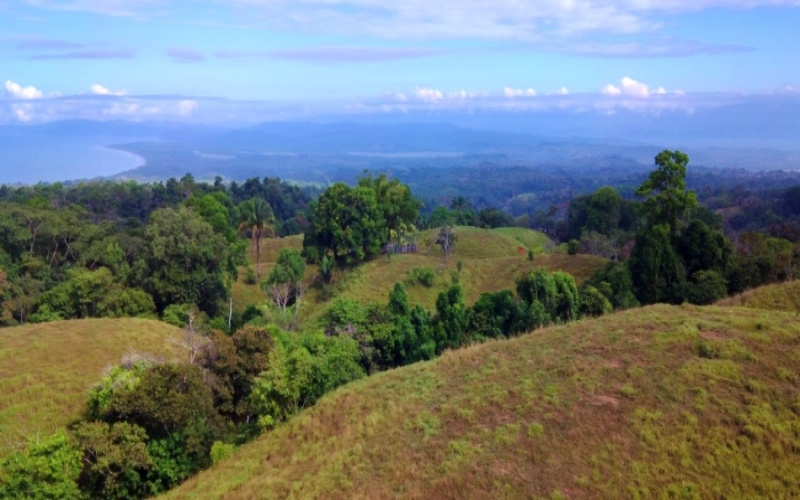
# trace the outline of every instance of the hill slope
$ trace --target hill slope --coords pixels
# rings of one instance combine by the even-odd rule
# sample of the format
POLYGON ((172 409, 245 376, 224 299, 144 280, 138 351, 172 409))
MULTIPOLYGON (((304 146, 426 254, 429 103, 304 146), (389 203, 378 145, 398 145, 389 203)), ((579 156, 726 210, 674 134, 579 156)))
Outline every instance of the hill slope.
MULTIPOLYGON (((453 256, 444 263, 440 247, 435 245, 436 231, 432 230, 421 232, 418 253, 375 258, 351 269, 337 271, 335 296, 365 302, 385 302, 389 292, 397 282, 407 282, 410 304, 434 309, 437 295, 451 284, 450 272, 456 272, 458 261, 462 263, 460 281, 468 304, 474 303, 481 293, 515 287, 515 279, 529 270, 541 267, 549 271, 561 270, 571 273, 579 284, 605 265, 606 259, 590 255, 571 256, 561 253, 543 253, 555 247, 547 236, 537 231, 519 228, 484 229, 472 227, 456 227, 457 240, 453 256), (430 288, 409 284, 412 269, 428 266, 438 272, 435 284, 430 288), (527 257, 528 247, 537 252, 534 261, 530 262, 527 257)), ((266 239, 262 246, 262 279, 266 278, 274 265, 281 248, 302 249, 302 235, 276 239, 266 239)), ((257 304, 267 300, 259 285, 248 285, 245 281, 246 274, 242 268, 233 289, 234 306, 241 310, 249 303, 257 304)), ((305 321, 317 319, 330 305, 332 298, 321 296, 318 289, 311 287, 300 315, 305 321)), ((306 277, 311 278, 317 274, 316 266, 308 266, 306 277)), ((255 254, 251 249, 250 260, 255 269, 255 254)))
POLYGON ((55 322, 0 329, 0 436, 0 457, 11 449, 27 442, 27 437, 39 432, 48 434, 64 426, 79 416, 85 407, 86 390, 102 378, 104 367, 119 363, 122 356, 132 352, 152 354, 170 359, 179 355, 178 348, 167 340, 170 336, 178 336, 181 330, 156 320, 130 319, 93 319, 55 322))
POLYGON ((717 305, 726 306, 741 306, 750 308, 782 311, 800 313, 800 280, 764 286, 750 290, 738 295, 720 300, 717 305))
POLYGON ((173 498, 285 498, 290 497, 389 498, 654 497, 784 497, 800 490, 800 397, 798 363, 800 356, 800 322, 791 314, 737 308, 653 306, 560 327, 544 329, 513 340, 493 342, 445 354, 442 358, 376 375, 339 389, 274 431, 263 436, 171 493, 173 498))

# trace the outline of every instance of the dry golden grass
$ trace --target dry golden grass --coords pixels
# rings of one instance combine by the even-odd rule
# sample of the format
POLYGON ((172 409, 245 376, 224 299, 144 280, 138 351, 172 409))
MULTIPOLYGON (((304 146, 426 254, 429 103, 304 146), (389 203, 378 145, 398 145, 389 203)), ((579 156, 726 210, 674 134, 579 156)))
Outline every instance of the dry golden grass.
POLYGON ((800 313, 800 281, 792 281, 779 284, 769 285, 750 290, 735 296, 723 299, 717 305, 726 306, 741 306, 750 308, 774 310, 790 312, 800 313))
POLYGON ((508 341, 498 341, 447 353, 437 360, 387 372, 347 385, 169 494, 171 498, 649 498, 788 498, 800 491, 800 323, 793 314, 738 308, 653 306, 539 331, 508 341))
POLYGON ((88 389, 103 376, 104 368, 119 363, 122 356, 131 352, 152 354, 170 359, 182 354, 175 345, 167 340, 170 336, 178 338, 180 330, 161 322, 139 319, 90 319, 84 320, 64 321, 0 329, 0 457, 26 441, 27 437, 37 433, 50 434, 81 416, 84 409, 88 389))

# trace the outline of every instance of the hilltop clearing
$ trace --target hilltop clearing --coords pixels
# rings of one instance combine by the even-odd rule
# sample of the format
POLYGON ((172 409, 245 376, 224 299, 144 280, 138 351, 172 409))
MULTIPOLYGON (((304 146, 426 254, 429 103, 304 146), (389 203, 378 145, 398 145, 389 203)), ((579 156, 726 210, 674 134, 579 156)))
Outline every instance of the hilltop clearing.
POLYGON ((475 498, 654 497, 782 497, 800 489, 800 416, 797 362, 800 352, 800 323, 793 314, 736 308, 657 305, 538 331, 507 341, 497 341, 447 353, 437 360, 392 370, 349 384, 170 493, 172 498, 310 498, 475 498))
MULTIPOLYGON (((464 290, 466 303, 473 304, 481 293, 514 288, 515 279, 531 269, 542 268, 548 271, 564 271, 572 274, 578 283, 583 282, 606 263, 606 259, 590 255, 567 255, 558 251, 549 238, 541 232, 520 228, 485 229, 470 227, 455 227, 457 238, 454 254, 445 261, 439 246, 435 245, 435 231, 423 231, 420 236, 419 252, 375 258, 356 267, 340 270, 335 281, 336 296, 361 302, 382 302, 396 282, 408 283, 409 302, 412 306, 418 304, 429 309, 434 309, 436 297, 451 284, 451 273, 458 272, 458 262, 461 262, 460 282, 464 290), (419 268, 429 268, 436 273, 431 287, 413 283, 412 272, 419 268), (527 253, 530 248, 536 253, 533 261, 528 260, 527 253)), ((262 275, 267 276, 274 265, 281 248, 302 249, 302 235, 275 239, 265 239, 262 248, 262 275)), ((245 268, 240 268, 239 278, 233 287, 234 307, 243 310, 247 303, 257 304, 268 300, 257 284, 247 285, 245 268)), ((300 317, 311 321, 319 317, 330 305, 331 300, 322 295, 319 289, 311 287, 300 317)), ((307 267, 306 279, 312 279, 318 271, 316 265, 307 267)), ((250 261, 255 263, 255 255, 251 250, 250 261)))

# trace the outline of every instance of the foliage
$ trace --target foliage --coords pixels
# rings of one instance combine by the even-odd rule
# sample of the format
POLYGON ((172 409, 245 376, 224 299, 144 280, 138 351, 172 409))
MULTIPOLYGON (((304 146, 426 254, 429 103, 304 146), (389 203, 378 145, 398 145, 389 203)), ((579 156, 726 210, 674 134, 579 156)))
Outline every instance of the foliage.
POLYGON ((155 211, 145 231, 146 243, 144 250, 144 261, 146 270, 142 270, 145 289, 152 294, 160 312, 171 304, 193 303, 210 316, 216 315, 221 301, 227 298, 228 294, 225 277, 228 249, 225 239, 214 233, 212 228, 194 212, 184 207, 176 209, 167 208, 155 211))
POLYGON ((322 256, 331 251, 335 260, 342 258, 350 262, 360 262, 378 253, 388 237, 385 218, 378 204, 374 190, 363 186, 352 188, 343 183, 336 183, 329 187, 312 206, 309 231, 305 235, 303 244, 304 248, 312 247, 316 249, 317 255, 322 256))
POLYGON ((239 233, 249 232, 253 246, 256 250, 257 262, 257 278, 261 278, 261 242, 266 232, 275 237, 275 217, 271 207, 266 201, 260 198, 252 198, 243 202, 239 206, 239 233))
POLYGON ((78 488, 77 481, 81 468, 81 453, 73 447, 65 431, 60 431, 54 435, 45 439, 31 438, 26 449, 12 454, 0 462, 0 497, 6 499, 59 499, 78 498, 82 496, 78 488))
POLYGON ((676 234, 680 228, 680 224, 689 211, 698 208, 695 191, 687 191, 685 179, 689 159, 687 155, 678 151, 664 150, 655 157, 656 170, 652 171, 646 181, 637 189, 636 194, 645 198, 644 207, 650 225, 666 225, 670 230, 670 234, 676 234))
POLYGON ((79 481, 82 490, 89 492, 92 496, 113 499, 141 498, 155 492, 149 490, 145 478, 155 467, 147 448, 147 433, 141 427, 123 422, 112 424, 97 422, 83 422, 77 425, 73 432, 77 444, 83 452, 83 467, 79 481))
POLYGON ((436 276, 435 271, 429 266, 424 266, 422 267, 416 267, 411 270, 411 275, 409 281, 413 284, 419 284, 425 287, 431 287, 435 284, 436 276))
POLYGON ((596 317, 609 313, 613 310, 613 306, 603 293, 602 293, 596 288, 587 284, 582 287, 580 291, 580 311, 583 316, 596 317))

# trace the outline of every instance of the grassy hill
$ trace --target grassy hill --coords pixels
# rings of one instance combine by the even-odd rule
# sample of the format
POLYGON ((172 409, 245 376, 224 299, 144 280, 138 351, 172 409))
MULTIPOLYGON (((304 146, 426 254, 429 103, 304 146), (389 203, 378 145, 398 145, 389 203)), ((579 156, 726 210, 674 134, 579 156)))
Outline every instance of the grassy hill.
POLYGON ((750 308, 763 309, 782 311, 800 313, 800 281, 790 281, 785 283, 769 285, 750 290, 735 296, 723 299, 717 305, 728 306, 741 306, 750 308))
POLYGON ((27 442, 27 437, 38 433, 49 434, 78 418, 84 409, 87 390, 102 377, 104 368, 119 363, 122 356, 129 353, 148 353, 169 359, 182 355, 176 346, 166 340, 171 336, 177 338, 181 331, 171 326, 157 321, 138 319, 89 319, 85 320, 64 321, 0 329, 0 423, 0 457, 12 449, 27 442))
MULTIPOLYGON (((420 236, 420 251, 415 254, 394 255, 390 258, 380 257, 353 268, 338 271, 335 296, 365 302, 384 302, 395 283, 403 281, 408 284, 409 301, 413 305, 420 304, 429 309, 434 309, 436 297, 451 283, 450 273, 457 271, 457 262, 463 263, 460 278, 467 304, 476 301, 481 293, 515 287, 514 280, 528 270, 541 267, 549 271, 563 270, 571 273, 580 284, 605 264, 605 259, 588 255, 569 256, 562 253, 544 253, 556 250, 549 238, 541 232, 519 228, 482 229, 471 227, 456 227, 457 240, 454 254, 444 263, 440 248, 435 245, 435 230, 425 231, 420 236), (436 283, 430 288, 409 284, 412 269, 428 266, 437 272, 436 283), (527 259, 527 248, 533 248, 536 254, 533 263, 527 259)), ((262 278, 267 277, 282 247, 302 249, 302 235, 264 241, 262 252, 262 278)), ((263 302, 266 298, 257 285, 246 285, 245 273, 243 268, 233 288, 234 305, 241 310, 246 304, 263 302)), ((318 289, 310 288, 300 317, 307 321, 315 319, 330 306, 331 299, 320 294, 318 289)), ((307 277, 311 278, 317 273, 316 266, 308 266, 307 277)), ((251 251, 250 261, 255 263, 255 254, 251 251)))
POLYGON ((171 492, 171 498, 479 498, 663 497, 668 498, 721 498, 788 497, 800 490, 800 323, 795 314, 739 308, 658 305, 537 331, 509 341, 498 341, 448 353, 434 361, 385 372, 341 388, 270 433, 239 449, 235 454, 171 492))

